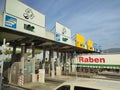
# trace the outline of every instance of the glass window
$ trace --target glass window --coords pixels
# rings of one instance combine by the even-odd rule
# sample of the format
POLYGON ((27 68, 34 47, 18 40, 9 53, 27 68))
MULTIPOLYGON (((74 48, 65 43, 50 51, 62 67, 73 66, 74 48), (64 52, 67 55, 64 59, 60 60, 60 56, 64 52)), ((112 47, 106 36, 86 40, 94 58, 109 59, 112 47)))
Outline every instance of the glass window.
POLYGON ((99 89, 88 88, 84 87, 80 87, 76 86, 75 85, 74 90, 97 90, 99 89))
POLYGON ((66 86, 62 86, 57 89, 58 90, 70 90, 70 86, 68 85, 64 85, 66 86))

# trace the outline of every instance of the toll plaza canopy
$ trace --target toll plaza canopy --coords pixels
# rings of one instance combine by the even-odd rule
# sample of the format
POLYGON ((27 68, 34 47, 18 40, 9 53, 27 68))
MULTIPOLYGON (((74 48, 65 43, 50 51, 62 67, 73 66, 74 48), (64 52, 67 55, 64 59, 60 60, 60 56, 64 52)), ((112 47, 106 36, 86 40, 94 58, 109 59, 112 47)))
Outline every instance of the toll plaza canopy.
POLYGON ((10 44, 10 46, 15 46, 19 47, 23 44, 24 44, 28 47, 30 47, 31 43, 34 43, 35 48, 41 49, 52 50, 50 49, 57 51, 69 51, 73 52, 75 51, 81 53, 89 53, 96 52, 93 45, 93 41, 89 40, 87 42, 87 46, 85 43, 85 39, 84 37, 79 35, 80 34, 76 34, 76 38, 77 39, 73 40, 71 34, 71 30, 67 27, 63 25, 60 23, 56 22, 55 27, 55 32, 51 32, 47 30, 46 29, 46 24, 45 26, 46 20, 45 15, 44 15, 41 13, 26 5, 18 0, 6 0, 4 7, 4 9, 2 13, 0 13, 0 45, 4 44, 3 43, 3 39, 5 38, 10 44), (15 8, 16 7, 18 8, 15 8))
MULTIPOLYGON (((40 49, 52 50, 59 51, 57 50, 62 51, 74 52, 75 51, 79 53, 94 53, 94 51, 86 50, 88 49, 79 48, 75 46, 62 43, 58 42, 48 39, 32 35, 19 32, 12 30, 12 31, 9 29, 4 27, 0 27, 0 45, 4 44, 3 43, 3 40, 5 37, 6 41, 10 43, 10 46, 14 46, 15 45, 19 47, 24 43, 29 48, 32 42, 34 43, 35 47, 35 48, 40 49)), ((55 35, 55 34, 48 31, 45 32, 48 33, 55 35)))

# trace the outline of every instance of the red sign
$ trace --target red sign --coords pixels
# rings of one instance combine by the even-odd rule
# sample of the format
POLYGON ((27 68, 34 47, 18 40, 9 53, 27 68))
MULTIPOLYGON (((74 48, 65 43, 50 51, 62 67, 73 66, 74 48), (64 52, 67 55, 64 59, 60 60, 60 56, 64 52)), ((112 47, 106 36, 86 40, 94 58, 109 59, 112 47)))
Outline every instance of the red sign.
POLYGON ((105 63, 105 58, 96 58, 88 57, 84 57, 80 56, 79 58, 78 56, 78 60, 79 62, 88 63, 105 63))

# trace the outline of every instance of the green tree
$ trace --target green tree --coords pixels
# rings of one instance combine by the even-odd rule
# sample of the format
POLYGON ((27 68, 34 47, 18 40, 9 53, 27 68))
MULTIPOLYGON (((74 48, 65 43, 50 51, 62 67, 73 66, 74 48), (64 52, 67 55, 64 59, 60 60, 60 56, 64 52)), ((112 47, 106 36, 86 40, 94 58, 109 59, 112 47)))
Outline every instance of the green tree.
POLYGON ((28 57, 30 54, 31 56, 31 52, 27 52, 28 57))
POLYGON ((12 54, 12 50, 6 50, 6 54, 12 54))
MULTIPOLYGON (((5 54, 12 54, 12 51, 10 50, 6 50, 5 54)), ((2 50, 0 50, 0 54, 2 54, 2 50)))
POLYGON ((16 54, 20 54, 21 52, 21 50, 16 50, 16 54))
POLYGON ((35 54, 40 54, 41 52, 41 50, 37 49, 35 50, 35 54))

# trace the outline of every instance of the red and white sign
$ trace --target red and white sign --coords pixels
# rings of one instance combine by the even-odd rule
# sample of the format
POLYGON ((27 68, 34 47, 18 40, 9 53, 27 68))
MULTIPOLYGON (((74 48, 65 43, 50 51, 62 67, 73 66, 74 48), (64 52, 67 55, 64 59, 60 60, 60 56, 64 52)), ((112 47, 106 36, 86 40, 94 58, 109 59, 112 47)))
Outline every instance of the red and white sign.
POLYGON ((79 58, 78 56, 78 61, 84 63, 105 63, 105 58, 99 58, 87 57, 80 56, 79 58))
POLYGON ((105 65, 103 64, 108 65, 119 65, 120 67, 120 54, 103 54, 105 55, 101 54, 91 54, 87 55, 81 55, 77 56, 77 57, 74 62, 76 64, 82 64, 80 65, 85 64, 95 64, 93 65, 97 64, 101 64, 105 65))

